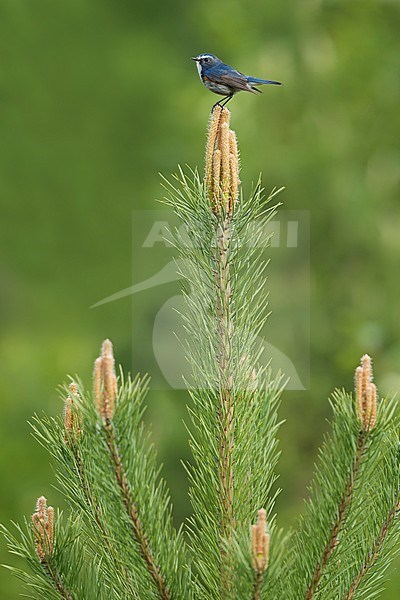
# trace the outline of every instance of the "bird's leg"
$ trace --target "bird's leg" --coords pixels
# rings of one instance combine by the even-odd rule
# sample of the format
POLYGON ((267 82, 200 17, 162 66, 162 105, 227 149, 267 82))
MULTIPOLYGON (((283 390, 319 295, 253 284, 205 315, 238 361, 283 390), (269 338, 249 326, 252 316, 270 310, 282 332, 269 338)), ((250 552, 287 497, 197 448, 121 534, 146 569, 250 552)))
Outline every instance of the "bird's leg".
POLYGON ((213 105, 212 110, 213 111, 217 105, 218 106, 223 107, 232 99, 233 95, 234 94, 229 94, 229 95, 218 101, 213 105))
POLYGON ((233 98, 233 94, 228 95, 226 98, 224 98, 221 104, 222 107, 226 106, 227 103, 233 98))

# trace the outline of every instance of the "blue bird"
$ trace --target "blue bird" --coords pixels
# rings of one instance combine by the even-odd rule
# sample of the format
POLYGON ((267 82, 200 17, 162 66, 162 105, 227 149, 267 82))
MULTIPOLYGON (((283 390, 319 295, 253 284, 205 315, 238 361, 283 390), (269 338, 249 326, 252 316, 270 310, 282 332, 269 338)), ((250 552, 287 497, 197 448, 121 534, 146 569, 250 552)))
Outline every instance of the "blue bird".
POLYGON ((247 91, 253 93, 261 93, 256 86, 267 84, 282 85, 279 81, 261 79, 245 75, 224 63, 213 54, 203 53, 191 59, 197 62, 196 63, 200 78, 206 88, 215 93, 224 96, 224 99, 214 104, 213 108, 217 105, 224 106, 230 101, 234 94, 240 91, 247 91))

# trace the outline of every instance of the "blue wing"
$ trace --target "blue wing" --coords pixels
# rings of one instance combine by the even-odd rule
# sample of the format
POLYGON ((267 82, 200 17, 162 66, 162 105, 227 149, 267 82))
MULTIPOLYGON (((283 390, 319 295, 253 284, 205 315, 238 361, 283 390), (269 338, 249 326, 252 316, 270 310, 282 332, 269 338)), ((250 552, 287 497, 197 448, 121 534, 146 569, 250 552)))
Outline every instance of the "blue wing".
POLYGON ((240 90, 251 91, 251 88, 245 75, 239 72, 225 64, 221 64, 206 70, 205 76, 211 78, 213 82, 232 88, 232 90, 240 90))
POLYGON ((267 80, 249 76, 247 76, 227 65, 223 63, 210 68, 206 72, 206 76, 209 76, 215 83, 227 86, 234 90, 255 91, 260 92, 252 87, 265 84, 282 85, 280 82, 273 80, 267 80))

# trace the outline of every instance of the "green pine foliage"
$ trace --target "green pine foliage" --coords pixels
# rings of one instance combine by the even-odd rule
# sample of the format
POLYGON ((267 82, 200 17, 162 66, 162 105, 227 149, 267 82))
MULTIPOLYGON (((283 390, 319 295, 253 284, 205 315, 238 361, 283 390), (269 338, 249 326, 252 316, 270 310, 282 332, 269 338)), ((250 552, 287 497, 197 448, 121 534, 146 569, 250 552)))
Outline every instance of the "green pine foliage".
MULTIPOLYGON (((132 531, 132 523, 120 488, 115 477, 113 463, 107 443, 105 428, 96 412, 93 397, 80 386, 74 400, 79 416, 79 432, 66 433, 63 419, 35 418, 34 432, 38 440, 45 446, 56 461, 56 471, 59 487, 70 505, 72 514, 80 516, 79 527, 75 524, 75 540, 86 560, 64 560, 57 566, 62 578, 66 578, 73 564, 79 566, 70 587, 73 598, 128 598, 153 599, 159 597, 157 588, 141 555, 139 546, 132 531), (80 592, 86 577, 94 568, 98 582, 88 586, 85 595, 80 592)), ((117 445, 141 521, 154 556, 171 588, 174 597, 190 597, 190 569, 188 561, 182 562, 184 549, 183 534, 172 527, 171 506, 168 494, 159 473, 154 448, 142 423, 144 397, 148 382, 139 378, 123 380, 121 375, 114 425, 117 445)), ((31 556, 25 539, 20 555, 31 556)), ((66 387, 65 395, 72 394, 66 387)))
MULTIPOLYGON (((14 524, 15 534, 2 527, 10 552, 25 559, 28 569, 24 570, 8 567, 16 577, 23 582, 26 589, 26 597, 34 599, 58 600, 62 598, 69 600, 77 598, 93 598, 93 590, 101 590, 103 578, 101 564, 96 565, 90 558, 82 543, 83 524, 80 516, 72 516, 65 518, 61 511, 57 511, 55 518, 54 553, 46 567, 41 564, 36 555, 31 524, 25 520, 24 525, 14 524)), ((105 594, 100 592, 98 598, 106 598, 105 594)))
MULTIPOLYGON (((248 200, 241 199, 229 223, 229 237, 223 241, 229 249, 225 270, 230 273, 231 293, 228 304, 231 333, 229 341, 229 357, 222 376, 218 370, 218 349, 221 333, 216 324, 220 318, 216 294, 223 293, 215 285, 216 272, 220 268, 218 238, 219 219, 212 212, 199 175, 193 172, 190 178, 180 172, 174 185, 166 184, 170 204, 185 225, 184 236, 177 229, 174 242, 184 260, 181 264, 181 274, 185 279, 185 295, 188 310, 184 317, 188 339, 188 352, 193 369, 194 384, 190 392, 192 398, 190 440, 194 463, 187 466, 190 482, 190 496, 194 514, 189 523, 191 546, 199 576, 198 598, 215 598, 233 593, 221 587, 221 561, 228 561, 231 573, 227 574, 240 598, 251 597, 254 575, 249 552, 249 529, 260 507, 266 507, 271 522, 275 493, 270 490, 277 477, 275 470, 278 458, 277 439, 278 422, 277 411, 283 378, 272 379, 270 370, 259 367, 257 338, 266 318, 267 298, 264 275, 266 264, 260 260, 260 248, 264 241, 266 225, 274 215, 276 207, 269 204, 276 192, 265 198, 259 185, 248 200), (221 414, 220 403, 224 390, 230 387, 227 374, 233 374, 231 390, 234 400, 234 428, 227 437, 226 443, 231 445, 229 472, 233 471, 233 508, 226 508, 224 494, 219 478, 223 459, 220 455, 219 440, 229 426, 221 414), (234 516, 234 540, 230 540, 224 521, 224 512, 231 510, 234 516), (223 550, 224 545, 230 555, 226 556, 223 550)), ((226 227, 226 216, 221 218, 226 227)))
POLYGON ((378 598, 381 587, 383 571, 399 548, 400 533, 395 516, 396 508, 399 502, 400 476, 400 450, 398 438, 399 424, 394 416, 395 402, 382 400, 379 406, 376 425, 369 433, 360 430, 353 397, 340 390, 334 394, 332 402, 333 418, 331 433, 327 436, 319 454, 319 462, 306 506, 306 510, 292 539, 287 557, 282 563, 282 571, 288 574, 285 578, 277 577, 277 593, 274 598, 316 598, 327 600, 354 598, 378 598), (318 585, 314 590, 312 585, 316 577, 320 578, 318 585), (357 586, 353 596, 349 595, 353 585, 357 586), (382 566, 376 561, 382 553, 382 566), (359 574, 363 578, 358 582, 359 574))
POLYGON ((357 372, 355 396, 337 390, 332 399, 332 427, 322 446, 303 515, 292 532, 278 530, 274 507, 277 492, 279 401, 284 384, 283 375, 273 377, 270 367, 260 366, 260 334, 268 316, 268 295, 266 289, 266 262, 262 260, 266 226, 278 207, 272 204, 276 189, 266 198, 259 183, 247 200, 239 192, 236 136, 229 129, 229 110, 216 108, 211 119, 204 181, 197 171, 180 172, 172 181, 165 180, 166 203, 173 208, 183 226, 170 234, 178 253, 187 310, 182 315, 186 331, 184 343, 192 370, 192 380, 188 384, 191 401, 187 430, 193 459, 186 464, 193 515, 178 531, 173 527, 171 498, 159 467, 151 436, 143 422, 144 400, 149 383, 146 377, 116 376, 111 344, 107 339, 95 364, 93 393, 77 380, 63 389, 64 415, 56 418, 34 416, 33 429, 36 439, 47 449, 54 462, 58 486, 69 506, 68 518, 57 512, 53 523, 39 502, 31 524, 15 525, 15 534, 2 527, 11 552, 27 560, 27 570, 10 569, 25 582, 28 597, 73 600, 111 599, 214 600, 363 600, 379 598, 390 563, 400 546, 398 519, 400 479, 399 425, 395 400, 377 400, 369 356, 365 356, 357 372))

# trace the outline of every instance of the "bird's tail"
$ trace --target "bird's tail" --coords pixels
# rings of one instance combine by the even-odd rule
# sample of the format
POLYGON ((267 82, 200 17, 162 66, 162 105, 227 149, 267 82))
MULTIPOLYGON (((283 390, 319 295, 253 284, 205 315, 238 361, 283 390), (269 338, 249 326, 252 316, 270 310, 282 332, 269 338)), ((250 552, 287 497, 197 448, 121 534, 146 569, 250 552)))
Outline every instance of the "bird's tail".
POLYGON ((250 85, 255 85, 255 86, 259 85, 268 84, 278 85, 282 85, 282 83, 277 81, 271 80, 266 80, 253 77, 248 77, 247 80, 250 85))

